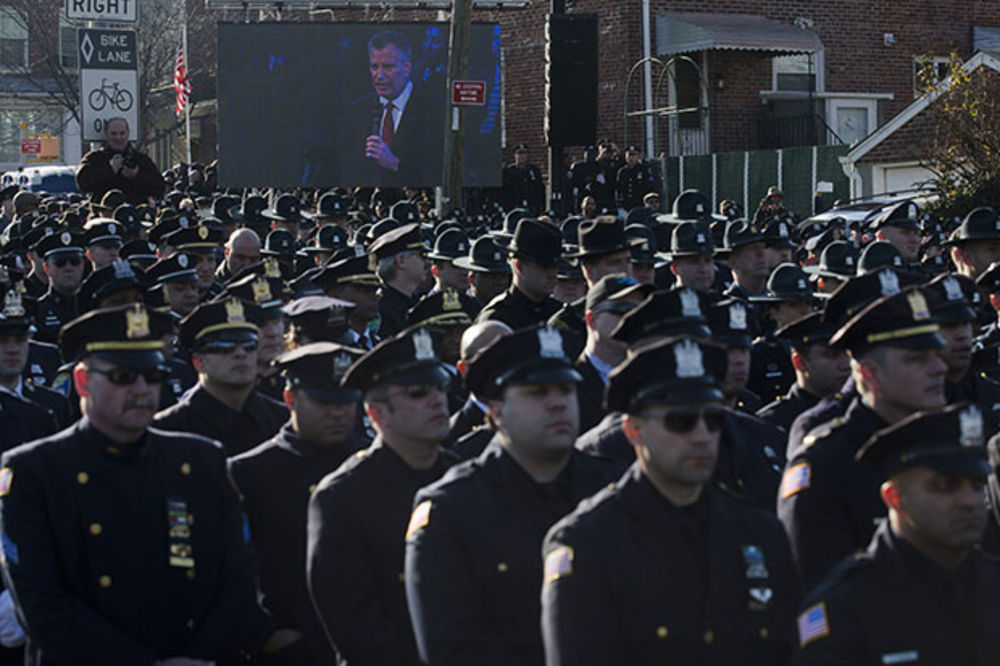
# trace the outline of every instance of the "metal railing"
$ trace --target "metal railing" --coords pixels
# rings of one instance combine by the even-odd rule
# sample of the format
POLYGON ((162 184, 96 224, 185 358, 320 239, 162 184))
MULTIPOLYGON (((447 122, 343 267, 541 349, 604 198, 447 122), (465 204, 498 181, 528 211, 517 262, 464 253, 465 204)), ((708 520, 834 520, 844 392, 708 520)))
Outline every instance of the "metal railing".
POLYGON ((760 149, 773 149, 805 146, 828 145, 844 145, 845 143, 820 115, 816 114, 803 115, 786 117, 766 116, 761 117, 758 122, 758 140, 760 149))

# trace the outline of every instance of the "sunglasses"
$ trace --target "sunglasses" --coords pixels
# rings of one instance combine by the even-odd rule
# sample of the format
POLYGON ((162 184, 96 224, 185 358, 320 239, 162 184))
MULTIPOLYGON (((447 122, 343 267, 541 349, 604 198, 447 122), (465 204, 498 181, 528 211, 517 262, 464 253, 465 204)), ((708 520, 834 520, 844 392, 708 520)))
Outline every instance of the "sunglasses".
POLYGON ((258 341, 247 340, 238 342, 234 341, 214 341, 203 344, 199 349, 200 353, 217 354, 229 354, 235 352, 237 347, 241 347, 244 351, 248 353, 256 351, 258 347, 258 341))
MULTIPOLYGON (((411 400, 422 400, 429 396, 431 392, 444 392, 447 388, 447 382, 442 382, 437 384, 432 384, 410 385, 405 387, 400 391, 394 392, 395 395, 403 394, 411 400)), ((391 397, 394 394, 387 394, 391 397)))
POLYGON ((100 374, 106 377, 111 384, 118 386, 128 386, 134 384, 140 376, 144 378, 147 384, 158 384, 163 382, 170 373, 168 369, 160 368, 142 369, 142 370, 126 368, 114 368, 107 370, 93 368, 89 368, 88 372, 100 374))
POLYGON ((720 407, 705 407, 700 409, 672 409, 664 413, 661 417, 664 428, 676 434, 683 434, 692 431, 698 424, 699 420, 703 419, 707 430, 712 433, 719 432, 725 424, 725 410, 720 407))
POLYGON ((76 255, 68 257, 59 257, 52 260, 56 268, 65 268, 67 265, 78 266, 82 264, 82 257, 76 255))

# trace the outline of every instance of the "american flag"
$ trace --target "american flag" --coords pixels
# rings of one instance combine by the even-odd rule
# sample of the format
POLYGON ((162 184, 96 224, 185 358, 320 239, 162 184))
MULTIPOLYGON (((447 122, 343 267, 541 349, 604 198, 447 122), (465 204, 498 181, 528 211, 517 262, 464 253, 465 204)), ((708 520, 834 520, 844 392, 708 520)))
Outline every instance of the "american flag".
POLYGON ((829 628, 825 611, 825 604, 819 603, 805 610, 798 618, 798 629, 800 642, 800 646, 804 647, 813 641, 829 635, 829 628))
POLYGON ((188 103, 191 90, 191 84, 189 79, 183 37, 178 45, 173 83, 173 86, 176 92, 176 113, 181 115, 188 103))

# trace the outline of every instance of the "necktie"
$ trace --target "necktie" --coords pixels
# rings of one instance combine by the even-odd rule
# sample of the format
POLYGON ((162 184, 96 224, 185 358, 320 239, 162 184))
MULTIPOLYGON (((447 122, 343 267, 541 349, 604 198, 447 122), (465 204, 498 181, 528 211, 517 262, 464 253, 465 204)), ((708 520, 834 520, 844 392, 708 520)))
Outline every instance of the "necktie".
POLYGON ((394 136, 394 125, 392 112, 394 108, 393 102, 388 102, 385 106, 385 110, 382 123, 381 136, 384 142, 391 148, 394 136))

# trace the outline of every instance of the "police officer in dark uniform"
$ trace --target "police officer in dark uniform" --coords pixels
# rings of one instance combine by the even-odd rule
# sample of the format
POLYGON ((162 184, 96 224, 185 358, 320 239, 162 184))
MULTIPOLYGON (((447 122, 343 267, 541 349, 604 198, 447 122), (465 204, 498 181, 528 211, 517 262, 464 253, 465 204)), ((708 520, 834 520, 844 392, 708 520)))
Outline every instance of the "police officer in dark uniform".
MULTIPOLYGON (((711 485, 725 413, 717 380, 726 367, 725 351, 701 345, 692 338, 668 338, 639 350, 612 373, 607 396, 608 408, 626 413, 622 426, 638 459, 621 480, 582 503, 548 532, 543 547, 542 625, 548 666, 624 663, 637 664, 789 664, 793 645, 793 617, 800 596, 788 542, 779 523, 770 513, 750 506, 711 485)), ((430 525, 438 518, 431 512, 430 525)))
POLYGON ((938 352, 943 343, 925 297, 918 287, 912 287, 877 300, 843 325, 830 340, 831 347, 848 349, 858 394, 843 415, 813 429, 794 452, 790 450, 779 493, 778 513, 789 535, 805 588, 811 589, 825 577, 839 560, 866 544, 886 511, 878 495, 878 480, 868 466, 859 464, 853 456, 870 435, 920 410, 940 408, 945 404, 944 386, 946 367, 938 352))
POLYGON ((794 662, 801 666, 838 664, 869 665, 918 663, 983 665, 995 663, 1000 650, 1000 634, 995 630, 1000 619, 1000 600, 994 592, 1000 584, 1000 564, 976 547, 988 522, 983 488, 990 470, 984 441, 989 432, 986 415, 973 404, 960 403, 943 410, 918 413, 872 436, 857 453, 863 464, 872 464, 881 483, 880 497, 888 511, 888 520, 880 525, 866 549, 845 560, 806 599, 798 623, 800 649, 794 662))
POLYGON ((288 419, 288 412, 283 404, 266 397, 256 390, 258 331, 255 308, 234 297, 230 298, 201 305, 182 321, 179 335, 181 346, 192 353, 192 364, 198 375, 198 384, 184 395, 178 403, 156 414, 154 422, 159 429, 181 432, 193 432, 222 442, 230 456, 247 450, 274 435, 288 419))
POLYGON ((573 369, 562 332, 548 326, 528 328, 499 338, 472 361, 465 381, 471 390, 486 401, 498 434, 479 458, 453 468, 443 479, 417 493, 407 535, 406 558, 406 592, 422 662, 544 665, 544 659, 539 622, 538 592, 542 581, 542 565, 538 553, 546 530, 579 502, 618 476, 622 467, 575 451, 573 444, 578 428, 578 408, 575 387, 581 376, 573 369))
POLYGON ((191 255, 181 252, 175 252, 151 265, 145 275, 151 286, 147 294, 147 300, 151 305, 163 303, 162 310, 169 312, 178 320, 189 314, 198 306, 199 298, 197 287, 198 276, 195 269, 196 259, 191 255))
POLYGON ((536 166, 528 162, 528 147, 524 144, 517 144, 513 152, 515 162, 505 166, 502 171, 502 201, 505 209, 510 210, 520 207, 525 207, 536 215, 542 212, 545 206, 545 186, 540 169, 536 166))
POLYGON ((406 327, 406 313, 417 304, 416 292, 426 282, 428 274, 428 262, 426 258, 426 246, 418 224, 411 223, 389 231, 378 237, 368 250, 381 284, 378 308, 380 320, 378 334, 384 339, 391 338, 406 327))
POLYGON ((291 639, 286 633, 271 634, 271 623, 254 600, 254 556, 238 500, 226 473, 224 452, 219 444, 190 433, 171 434, 150 427, 164 373, 162 342, 151 334, 150 315, 140 304, 88 313, 64 327, 61 339, 69 357, 81 359, 73 372, 84 418, 72 428, 5 453, 0 472, 0 512, 3 532, 4 572, 28 636, 27 663, 204 664, 220 661, 246 650, 276 651, 291 639))
POLYGON ((774 336, 774 330, 810 314, 816 302, 808 277, 797 264, 786 263, 778 266, 772 271, 764 294, 750 297, 751 302, 764 309, 764 329, 751 347, 751 364, 748 388, 760 397, 764 404, 768 404, 787 391, 795 381, 795 372, 790 359, 791 348, 787 340, 774 336))
POLYGON ((378 435, 370 447, 352 457, 320 482, 309 503, 307 559, 308 586, 321 622, 342 664, 419 664, 403 588, 404 536, 415 491, 439 478, 454 459, 439 447, 449 431, 445 396, 449 379, 435 352, 432 334, 425 328, 419 328, 381 343, 350 367, 341 384, 347 389, 361 391, 365 408, 378 435))
POLYGON ((355 245, 353 249, 361 254, 346 256, 339 259, 337 255, 313 277, 313 282, 323 288, 327 296, 352 303, 357 306, 348 313, 348 325, 347 334, 353 339, 353 346, 363 349, 371 349, 377 341, 378 315, 379 300, 377 290, 379 282, 372 267, 361 246, 355 245))
POLYGON ((477 317, 477 321, 498 319, 515 330, 544 322, 559 310, 561 305, 551 294, 556 278, 556 264, 562 250, 562 238, 558 228, 533 218, 524 218, 519 221, 508 249, 509 262, 512 269, 512 284, 507 290, 488 303, 477 317))
POLYGON ((49 278, 49 289, 39 300, 35 316, 36 333, 35 338, 44 342, 56 342, 61 326, 76 317, 78 313, 76 295, 82 282, 84 257, 81 238, 67 230, 49 235, 39 242, 35 250, 43 259, 46 272, 49 278))
POLYGON ((791 348, 790 360, 795 372, 795 382, 787 392, 756 412, 759 418, 786 431, 790 429, 795 418, 818 403, 820 399, 837 391, 851 375, 849 361, 844 351, 831 349, 827 344, 834 331, 833 327, 823 321, 822 313, 814 312, 777 330, 775 337, 787 341, 791 348))
MULTIPOLYGON (((180 229, 165 236, 163 240, 177 251, 184 252, 194 259, 193 265, 198 279, 196 283, 200 300, 205 301, 215 297, 222 291, 222 285, 215 280, 215 274, 224 239, 222 231, 212 224, 211 219, 203 220, 196 225, 180 229)), ((215 222, 221 226, 220 221, 215 222)))
POLYGON ((339 382, 348 367, 362 355, 360 351, 330 342, 316 342, 283 354, 274 362, 287 379, 285 398, 292 417, 274 437, 251 450, 230 459, 230 471, 241 493, 259 563, 259 586, 262 603, 280 625, 302 632, 303 639, 282 663, 306 666, 334 663, 335 657, 320 625, 307 589, 305 571, 308 500, 320 479, 332 472, 352 453, 367 446, 367 439, 354 427, 358 420, 359 392, 340 388, 339 382))
POLYGON ((625 165, 620 168, 616 175, 616 202, 619 209, 629 211, 636 207, 643 205, 643 197, 648 193, 657 189, 655 175, 648 166, 639 162, 640 152, 636 146, 629 146, 625 152, 625 165))

